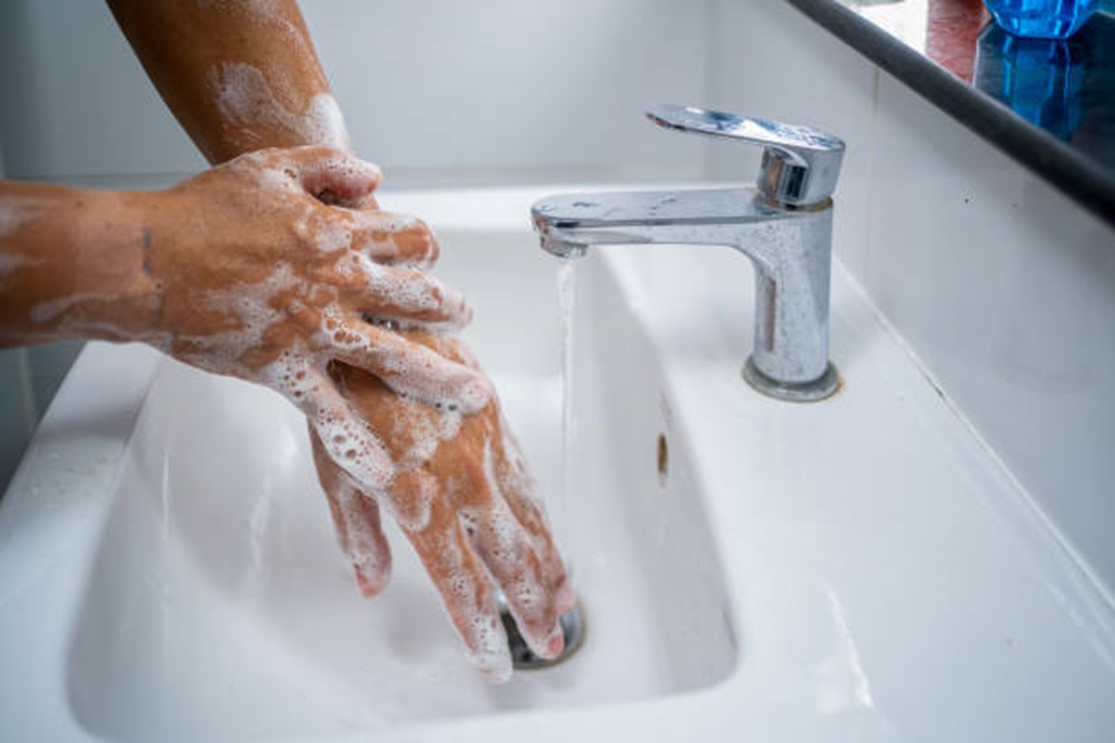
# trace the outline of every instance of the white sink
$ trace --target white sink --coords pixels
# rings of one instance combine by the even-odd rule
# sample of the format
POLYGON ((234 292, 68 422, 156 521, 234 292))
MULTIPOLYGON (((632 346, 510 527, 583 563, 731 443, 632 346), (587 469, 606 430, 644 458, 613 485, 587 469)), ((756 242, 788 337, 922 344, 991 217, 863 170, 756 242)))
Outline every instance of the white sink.
POLYGON ((432 590, 401 537, 391 534, 397 560, 392 586, 376 600, 360 599, 338 547, 309 460, 304 424, 294 410, 266 390, 196 372, 141 348, 91 344, 66 382, 0 509, 0 740, 208 740, 337 739, 522 741, 633 738, 643 740, 1103 740, 1115 737, 1115 625, 1110 605, 991 453, 925 377, 839 269, 834 282, 833 356, 847 383, 831 401, 799 406, 761 398, 738 377, 749 344, 751 275, 747 261, 725 249, 674 246, 615 248, 595 252, 578 267, 575 329, 577 438, 570 493, 562 496, 560 341, 554 260, 540 251, 527 225, 527 207, 542 191, 395 193, 384 204, 429 217, 446 247, 437 273, 470 295, 478 318, 468 337, 493 377, 571 558, 587 624, 587 643, 573 658, 552 670, 518 673, 508 686, 492 686, 464 662, 432 590))

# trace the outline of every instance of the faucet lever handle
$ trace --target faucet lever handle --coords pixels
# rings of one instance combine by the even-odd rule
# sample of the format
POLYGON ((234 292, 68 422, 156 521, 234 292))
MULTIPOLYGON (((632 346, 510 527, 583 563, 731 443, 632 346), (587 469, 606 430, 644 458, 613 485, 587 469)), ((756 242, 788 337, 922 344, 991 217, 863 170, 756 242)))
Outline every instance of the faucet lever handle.
POLYGON ((671 104, 657 104, 646 110, 647 117, 664 128, 709 136, 729 138, 762 145, 764 149, 758 185, 759 190, 774 204, 791 207, 807 207, 825 202, 835 190, 846 144, 841 139, 812 128, 727 113, 671 104))

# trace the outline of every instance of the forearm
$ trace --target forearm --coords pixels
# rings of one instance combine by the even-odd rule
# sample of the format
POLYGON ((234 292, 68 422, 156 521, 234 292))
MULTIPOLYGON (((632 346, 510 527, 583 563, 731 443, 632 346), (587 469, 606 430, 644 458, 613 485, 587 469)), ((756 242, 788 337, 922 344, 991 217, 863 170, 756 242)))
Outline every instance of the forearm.
POLYGON ((30 344, 68 338, 134 339, 142 336, 157 312, 157 288, 145 270, 145 234, 141 220, 137 219, 139 194, 116 192, 99 192, 0 180, 0 289, 4 301, 0 303, 0 346, 30 344))
POLYGON ((319 144, 349 148, 348 136, 295 0, 279 0, 265 5, 242 2, 199 3, 189 2, 151 2, 147 0, 107 0, 110 8, 162 97, 187 132, 211 163, 222 162, 242 153, 264 148, 319 144))

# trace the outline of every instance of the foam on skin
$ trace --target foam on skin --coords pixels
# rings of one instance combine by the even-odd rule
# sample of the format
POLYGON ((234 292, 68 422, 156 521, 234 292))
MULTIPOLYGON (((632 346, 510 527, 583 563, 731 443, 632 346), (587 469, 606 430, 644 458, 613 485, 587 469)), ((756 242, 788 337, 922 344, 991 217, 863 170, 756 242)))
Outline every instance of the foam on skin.
POLYGON ((374 492, 374 497, 384 506, 395 521, 406 531, 412 533, 421 533, 429 526, 434 502, 438 495, 439 489, 437 480, 427 473, 415 470, 410 472, 409 483, 410 491, 406 500, 402 501, 391 497, 387 487, 374 492))
MULTIPOLYGON (((307 239, 312 248, 323 254, 333 254, 350 248, 353 243, 353 232, 351 226, 339 220, 325 220, 317 217, 313 210, 307 209, 307 213, 303 217, 296 225, 296 230, 307 239)), ((346 266, 342 263, 342 272, 349 273, 346 266)), ((354 255, 353 260, 358 256, 354 255)))
POLYGON ((353 564, 361 589, 366 595, 378 593, 388 583, 391 567, 390 555, 376 521, 369 518, 369 511, 376 508, 375 504, 369 501, 350 483, 341 481, 336 496, 342 522, 341 537, 342 548, 353 564))
POLYGON ((430 375, 432 361, 442 358, 431 350, 428 355, 410 355, 394 354, 383 360, 381 378, 394 388, 409 387, 407 394, 436 407, 451 410, 460 409, 467 413, 478 412, 491 400, 494 394, 490 386, 481 376, 463 376, 459 378, 448 376, 440 378, 430 375))
MULTIPOLYGON (((488 387, 472 372, 419 345, 363 321, 351 305, 365 295, 381 314, 425 326, 415 315, 457 321, 468 314, 458 297, 417 271, 380 266, 363 254, 354 233, 355 212, 307 204, 294 231, 319 259, 304 267, 280 259, 269 273, 250 283, 240 280, 202 293, 200 305, 212 319, 208 333, 175 333, 171 351, 180 358, 208 370, 260 382, 278 391, 305 412, 331 458, 367 491, 384 489, 396 472, 383 444, 357 411, 340 395, 323 371, 330 360, 339 359, 372 372, 398 393, 447 409, 478 410, 488 402, 488 387), (276 359, 259 365, 259 355, 280 342, 286 347, 276 359), (337 277, 333 283, 321 279, 331 273, 337 277), (307 326, 316 315, 318 327, 307 326)), ((262 183, 264 187, 304 195, 306 184, 336 182, 338 174, 366 183, 379 173, 343 156, 321 158, 305 168, 282 151, 264 151, 233 162, 229 168, 262 183)), ((421 224, 392 214, 378 223, 371 213, 363 217, 363 227, 373 223, 390 240, 395 229, 421 224)), ((428 506, 400 519, 418 528, 428 519, 428 506)), ((426 501, 432 500, 432 485, 426 501)))
MULTIPOLYGON (((369 414, 376 431, 389 443, 396 471, 388 488, 365 492, 399 522, 435 583, 469 661, 497 682, 510 678, 511 662, 495 598, 494 584, 501 588, 524 637, 537 655, 556 658, 565 642, 556 615, 572 606, 572 595, 564 587, 563 570, 537 509, 530 508, 530 478, 496 405, 474 418, 464 418, 459 411, 436 410, 410 399, 385 396, 381 386, 367 383, 366 376, 348 371, 337 376, 343 392, 369 414), (439 449, 443 442, 454 442, 445 451, 439 449)), ((472 358, 456 339, 422 335, 420 342, 448 357, 460 361, 472 358)))
POLYGON ((388 298, 391 305, 408 314, 415 315, 428 314, 443 307, 452 318, 451 322, 467 321, 468 310, 463 298, 445 288, 439 281, 416 270, 396 268, 379 265, 361 255, 364 260, 359 263, 369 294, 388 298))
POLYGON ((179 340, 188 342, 204 353, 195 362, 217 373, 251 377, 251 369, 243 368, 239 361, 245 352, 261 345, 265 334, 269 329, 286 319, 286 313, 273 305, 272 300, 280 292, 286 291, 300 283, 289 264, 281 263, 262 283, 206 292, 202 301, 205 308, 239 319, 237 328, 207 335, 180 336, 179 340))
POLYGON ((438 254, 438 246, 432 235, 432 231, 420 220, 412 216, 382 212, 373 212, 361 211, 354 215, 356 226, 361 230, 362 242, 360 249, 368 258, 379 263, 422 269, 432 266, 438 254), (431 239, 425 243, 423 252, 415 252, 412 248, 404 250, 396 236, 407 233, 419 235, 423 232, 430 235, 431 239))
MULTIPOLYGON (((27 223, 39 216, 40 206, 37 199, 11 196, 0 198, 0 241, 15 233, 27 223)), ((41 260, 25 255, 17 253, 0 253, 0 287, 6 282, 10 275, 21 269, 41 264, 41 260)))
POLYGON ((38 199, 15 196, 0 197, 0 239, 12 234, 21 228, 26 223, 40 216, 42 203, 38 199))
MULTIPOLYGON (((281 190, 293 194, 309 191, 315 195, 308 187, 309 183, 326 180, 344 185, 348 181, 378 184, 382 177, 380 169, 372 163, 349 156, 339 149, 328 156, 317 156, 313 161, 295 160, 290 156, 308 152, 320 153, 320 146, 308 146, 276 150, 260 150, 242 155, 220 167, 234 171, 255 183, 259 188, 281 190)), ((350 219, 362 213, 351 212, 350 219)), ((365 212, 370 215, 376 212, 365 212)))
POLYGON ((502 446, 504 465, 493 476, 498 484, 501 492, 518 494, 520 498, 528 501, 537 508, 541 509, 542 505, 541 501, 531 495, 534 490, 534 480, 527 467, 526 462, 518 443, 501 411, 500 426, 502 433, 502 446))
POLYGON ((380 335, 370 335, 337 315, 336 311, 330 307, 323 312, 323 332, 336 357, 354 365, 371 367, 379 378, 401 396, 415 399, 439 409, 472 413, 480 411, 490 400, 492 393, 488 383, 465 368, 448 361, 435 352, 420 346, 409 346, 393 333, 378 331, 380 335))
POLYGON ((337 391, 331 380, 304 355, 287 351, 274 363, 260 370, 260 381, 277 391, 302 410, 318 435, 329 458, 364 488, 375 491, 386 487, 394 476, 395 468, 383 444, 368 424, 337 391))
MULTIPOLYGON (((346 304, 360 301, 355 292, 376 308, 375 319, 390 318, 429 329, 461 326, 469 315, 462 298, 420 272, 378 265, 361 252, 352 230, 354 212, 309 206, 295 227, 302 240, 326 260, 322 267, 337 274, 341 284, 322 283, 316 276, 304 277, 289 262, 279 261, 267 277, 250 284, 241 282, 203 294, 203 307, 232 321, 226 328, 204 335, 177 334, 178 356, 211 371, 254 380, 256 372, 242 362, 244 354, 265 345, 272 331, 309 310, 320 316, 320 327, 304 338, 311 347, 303 350, 322 366, 335 357, 370 370, 397 391, 428 403, 448 406, 459 405, 470 412, 485 405, 490 391, 475 375, 428 350, 363 322, 346 304)), ((296 181, 316 178, 310 167, 297 171, 279 152, 261 152, 233 162, 229 167, 247 173, 268 187, 294 192, 302 191, 296 181)), ((358 162, 339 155, 336 162, 326 157, 314 166, 334 173, 352 170, 352 177, 378 178, 378 170, 364 171, 358 162)), ((392 240, 396 229, 407 229, 418 222, 390 215, 378 223, 373 212, 362 217, 364 227, 373 224, 392 240)))
POLYGON ((248 64, 236 62, 224 62, 209 72, 209 79, 220 114, 228 124, 239 129, 250 143, 263 144, 264 138, 257 130, 273 131, 284 130, 301 142, 334 146, 349 151, 351 146, 341 109, 329 93, 320 93, 312 98, 306 110, 300 113, 293 112, 280 105, 262 71, 248 64))
POLYGON ((306 112, 302 118, 302 129, 307 132, 307 141, 323 144, 329 144, 351 150, 351 145, 342 111, 332 95, 323 93, 313 97, 306 112))
MULTIPOLYGON (((54 300, 38 303, 30 309, 29 317, 32 322, 38 324, 43 324, 51 321, 66 313, 74 307, 93 302, 112 303, 118 296, 114 294, 94 293, 73 294, 54 300)), ((19 262, 13 269, 28 264, 25 262, 19 262)))
POLYGON ((4 254, 0 253, 0 287, 2 287, 10 275, 15 273, 18 270, 39 264, 40 262, 26 256, 19 254, 4 254))
POLYGON ((501 586, 508 600, 508 604, 523 637, 534 652, 543 657, 552 657, 555 636, 562 636, 559 624, 555 623, 543 638, 535 629, 542 617, 538 614, 545 609, 542 603, 545 591, 541 581, 543 577, 540 565, 533 561, 528 549, 539 551, 507 503, 508 490, 501 485, 496 468, 491 440, 485 442, 483 471, 489 490, 505 496, 494 499, 483 523, 478 526, 477 533, 485 536, 484 555, 490 567, 501 579, 501 586))
POLYGON ((175 337, 176 355, 190 357, 216 371, 258 381, 280 392, 305 413, 320 443, 319 461, 334 463, 350 480, 330 493, 337 506, 339 532, 365 593, 386 581, 387 554, 365 493, 389 513, 422 549, 423 561, 439 560, 438 582, 470 660, 497 681, 510 678, 511 664, 489 577, 496 574, 534 651, 546 656, 553 639, 538 614, 551 609, 537 547, 539 538, 517 521, 517 511, 505 500, 520 497, 530 485, 520 461, 507 467, 501 459, 515 450, 502 440, 495 412, 466 425, 461 414, 480 410, 490 402, 491 388, 462 365, 449 364, 445 357, 473 361, 463 347, 434 338, 429 348, 384 329, 391 323, 428 328, 468 317, 462 300, 420 272, 376 263, 376 256, 422 259, 423 246, 412 240, 406 256, 397 236, 423 227, 413 219, 306 203, 305 196, 329 187, 342 201, 360 190, 335 184, 337 174, 365 182, 378 175, 341 156, 320 158, 308 169, 293 155, 266 150, 232 165, 253 184, 304 200, 295 210, 297 250, 280 255, 269 272, 246 272, 252 280, 228 281, 204 294, 204 314, 214 317, 209 333, 175 337), (333 359, 366 369, 402 396, 385 398, 394 420, 385 426, 357 410, 325 370, 333 359), (443 443, 457 438, 468 429, 479 461, 459 483, 425 468, 443 443), (484 536, 483 551, 465 532, 484 536), (426 546, 441 542, 436 555, 426 546))
POLYGON ((460 638, 467 660, 497 683, 504 683, 511 679, 512 667, 506 633, 499 618, 491 588, 487 583, 477 584, 473 571, 468 568, 462 547, 455 539, 445 538, 437 542, 437 559, 447 577, 442 587, 446 610, 451 609, 450 619, 460 638))

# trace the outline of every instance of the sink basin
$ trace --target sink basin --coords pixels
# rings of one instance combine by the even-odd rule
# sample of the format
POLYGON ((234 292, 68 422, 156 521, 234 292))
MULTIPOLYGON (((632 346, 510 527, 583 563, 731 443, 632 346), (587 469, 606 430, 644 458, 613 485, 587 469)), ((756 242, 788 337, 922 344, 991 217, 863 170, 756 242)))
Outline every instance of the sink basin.
POLYGON ((527 223, 528 208, 545 190, 400 192, 382 197, 392 209, 424 214, 446 246, 437 273, 469 294, 477 315, 467 337, 494 379, 572 566, 587 625, 586 645, 552 670, 519 672, 508 686, 492 686, 465 662, 433 592, 403 539, 390 532, 397 563, 391 586, 374 600, 360 598, 338 548, 309 460, 304 424, 295 410, 265 389, 199 373, 142 348, 89 344, 52 407, 0 507, 0 740, 358 740, 557 741, 630 737, 642 740, 1109 740, 1115 736, 1115 611, 1075 553, 906 350, 839 265, 833 274, 833 355, 845 385, 831 401, 805 405, 777 402, 752 391, 738 375, 750 343, 751 269, 734 251, 700 246, 617 247, 592 252, 576 267, 574 415, 576 424, 569 488, 563 488, 560 327, 555 260, 540 251, 527 223))
MULTIPOLYGON (((540 494, 564 529, 558 534, 575 572, 575 582, 588 627, 587 641, 575 656, 554 669, 519 672, 511 685, 493 686, 466 663, 427 577, 400 533, 389 532, 397 559, 392 583, 378 599, 360 598, 340 550, 313 470, 303 416, 278 396, 255 385, 203 373, 170 360, 157 361, 107 505, 108 513, 88 573, 65 664, 68 707, 83 731, 108 740, 204 740, 339 735, 439 719, 519 710, 613 703, 703 688, 725 678, 739 658, 719 561, 683 446, 673 448, 668 476, 659 473, 657 438, 664 433, 651 348, 645 343, 618 359, 605 352, 610 338, 637 338, 631 314, 601 314, 585 301, 574 324, 579 364, 575 405, 578 435, 569 494, 563 488, 561 338, 555 261, 541 252, 528 230, 488 234, 451 230, 440 235, 446 251, 437 274, 472 298, 477 317, 466 337, 495 380, 507 416, 534 470, 540 494)), ((585 281, 608 281, 595 260, 583 267, 585 281)))

